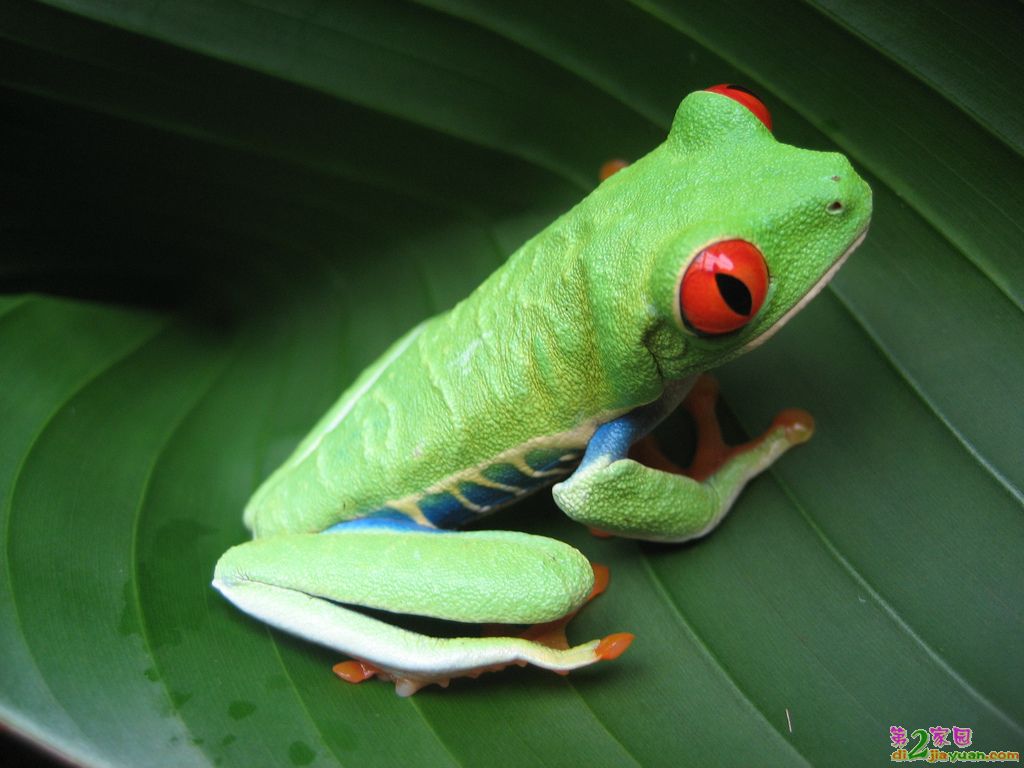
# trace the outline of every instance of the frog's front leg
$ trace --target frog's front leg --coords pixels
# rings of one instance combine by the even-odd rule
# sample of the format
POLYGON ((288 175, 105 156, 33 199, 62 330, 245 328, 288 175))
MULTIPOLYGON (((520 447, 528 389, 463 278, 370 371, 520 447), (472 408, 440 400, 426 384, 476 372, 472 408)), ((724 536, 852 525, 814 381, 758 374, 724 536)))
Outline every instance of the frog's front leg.
POLYGON ((717 383, 709 376, 701 376, 686 397, 684 405, 694 417, 698 430, 698 443, 693 465, 685 471, 675 466, 650 444, 636 443, 634 454, 645 463, 627 457, 631 447, 651 429, 651 421, 668 410, 675 395, 670 391, 658 401, 601 426, 593 436, 582 461, 572 476, 552 488, 555 501, 570 517, 601 531, 630 538, 677 543, 706 535, 719 524, 746 483, 792 447, 809 439, 813 431, 813 421, 808 413, 796 410, 782 411, 765 434, 745 445, 730 447, 723 442, 714 409, 717 398, 717 383))
POLYGON ((360 680, 359 669, 395 681, 398 694, 409 695, 424 685, 515 664, 531 663, 561 673, 621 654, 632 636, 615 635, 569 648, 554 647, 528 634, 518 637, 433 638, 400 628, 349 607, 356 606, 463 622, 529 624, 550 622, 577 611, 594 589, 594 571, 585 557, 571 546, 549 538, 509 531, 450 532, 422 527, 399 516, 359 520, 339 525, 324 533, 289 534, 253 540, 227 551, 217 564, 214 585, 238 607, 268 623, 359 659, 356 669, 342 669, 339 674, 352 682, 360 680))

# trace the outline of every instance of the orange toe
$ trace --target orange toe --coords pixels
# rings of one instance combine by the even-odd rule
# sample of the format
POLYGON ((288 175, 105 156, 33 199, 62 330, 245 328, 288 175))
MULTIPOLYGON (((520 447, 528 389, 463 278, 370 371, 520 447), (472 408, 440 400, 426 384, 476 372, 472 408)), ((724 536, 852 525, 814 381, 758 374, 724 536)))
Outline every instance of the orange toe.
POLYGON ((810 439, 814 432, 815 424, 813 417, 805 410, 793 408, 784 410, 777 414, 773 422, 773 427, 784 427, 787 439, 794 444, 803 443, 810 439))
POLYGON ((623 632, 610 635, 602 639, 595 650, 595 655, 602 660, 614 660, 627 650, 636 636, 631 633, 627 633, 623 632))
POLYGON ((366 662, 355 660, 348 661, 339 663, 333 666, 332 671, 341 679, 353 684, 357 684, 376 675, 379 671, 375 666, 366 662))

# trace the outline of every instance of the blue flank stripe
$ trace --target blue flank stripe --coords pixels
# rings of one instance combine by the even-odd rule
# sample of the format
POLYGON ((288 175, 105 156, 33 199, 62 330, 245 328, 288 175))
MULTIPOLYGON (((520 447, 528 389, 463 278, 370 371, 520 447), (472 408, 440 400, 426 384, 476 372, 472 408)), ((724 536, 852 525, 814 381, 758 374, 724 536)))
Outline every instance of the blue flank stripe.
POLYGON ((444 532, 417 523, 406 515, 395 510, 384 508, 360 518, 339 523, 326 529, 321 533, 344 533, 356 530, 387 530, 397 532, 421 532, 440 533, 444 532))
POLYGON ((450 493, 444 492, 424 496, 419 502, 418 506, 426 518, 435 525, 442 528, 457 528, 475 518, 477 513, 463 506, 459 499, 450 493))
MULTIPOLYGON (((420 525, 403 513, 385 506, 360 518, 336 524, 324 530, 323 533, 339 533, 369 529, 402 532, 422 531, 435 533, 442 529, 458 528, 488 511, 517 497, 515 492, 486 486, 469 481, 459 483, 459 492, 468 501, 484 511, 479 513, 464 506, 456 496, 447 492, 428 494, 421 498, 417 505, 423 514, 436 528, 420 525)), ((525 491, 531 491, 554 481, 555 477, 533 477, 525 474, 509 463, 497 463, 484 468, 481 472, 488 480, 525 491)), ((575 457, 564 461, 560 458, 567 453, 565 449, 535 449, 528 453, 525 461, 534 470, 540 472, 562 468, 567 474, 576 462, 575 457)))
POLYGON ((489 487, 466 481, 459 484, 459 492, 471 503, 486 510, 508 501, 516 496, 514 492, 489 487))
POLYGON ((564 449, 554 449, 546 448, 544 449, 533 449, 528 452, 524 458, 527 464, 536 471, 545 471, 552 468, 561 463, 560 458, 568 452, 564 449))
POLYGON ((510 486, 522 488, 527 488, 533 479, 521 472, 512 464, 499 462, 491 465, 483 469, 482 473, 484 477, 491 481, 510 486))

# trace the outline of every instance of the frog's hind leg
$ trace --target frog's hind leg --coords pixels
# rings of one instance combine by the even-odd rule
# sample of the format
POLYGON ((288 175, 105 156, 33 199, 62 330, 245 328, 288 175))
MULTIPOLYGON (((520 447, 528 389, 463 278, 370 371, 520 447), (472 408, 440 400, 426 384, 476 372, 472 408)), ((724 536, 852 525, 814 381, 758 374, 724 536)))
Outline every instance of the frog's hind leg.
MULTIPOLYGON (((533 625, 514 635, 555 649, 568 649, 570 645, 566 635, 566 627, 584 605, 555 620, 533 625)), ((626 650, 634 637, 628 633, 620 633, 605 638, 602 658, 608 660, 616 657, 626 650)), ((608 566, 591 563, 594 576, 594 584, 585 602, 589 602, 606 590, 610 579, 608 566)), ((509 635, 509 627, 503 624, 484 625, 484 636, 498 637, 509 635)), ((567 671, 554 670, 567 675, 567 671)))
POLYGON ((339 665, 339 676, 354 682, 373 675, 396 681, 396 691, 405 696, 430 683, 446 684, 451 677, 470 676, 512 664, 532 664, 563 673, 620 654, 632 636, 616 635, 570 647, 552 647, 547 636, 435 638, 406 630, 359 611, 358 607, 472 623, 546 624, 576 612, 594 590, 594 572, 585 557, 569 545, 544 537, 506 531, 441 532, 412 524, 374 525, 359 521, 323 534, 293 534, 254 540, 228 550, 218 563, 213 584, 238 607, 272 625, 354 657, 358 661, 339 665))

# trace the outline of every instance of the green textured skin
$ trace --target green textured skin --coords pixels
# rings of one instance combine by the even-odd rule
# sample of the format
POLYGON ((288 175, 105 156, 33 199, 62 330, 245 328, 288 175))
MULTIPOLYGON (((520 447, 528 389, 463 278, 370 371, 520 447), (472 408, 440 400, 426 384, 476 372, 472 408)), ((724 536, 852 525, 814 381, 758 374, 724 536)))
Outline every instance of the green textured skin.
MULTIPOLYGON (((577 609, 589 595, 595 577, 585 557, 565 543, 517 532, 438 533, 408 528, 356 528, 321 536, 329 527, 386 509, 400 511, 424 526, 424 495, 448 494, 474 513, 490 511, 467 503, 468 489, 500 488, 490 473, 510 463, 528 476, 554 458, 568 462, 581 454, 599 426, 658 398, 657 413, 673 408, 697 375, 762 342, 820 288, 865 232, 871 212, 871 192, 842 156, 781 145, 749 110, 724 95, 698 91, 682 101, 666 143, 614 176, 516 252, 467 299, 409 332, 361 375, 278 470, 258 489, 244 512, 255 539, 228 550, 218 563, 213 584, 237 606, 273 625, 371 663, 406 696, 424 684, 522 662, 565 672, 606 658, 597 640, 566 649, 516 637, 428 638, 353 610, 353 605, 468 622, 549 622, 577 609), (681 276, 703 247, 728 238, 755 243, 769 266, 769 291, 757 316, 735 333, 710 338, 690 331, 681 318, 678 299, 681 276), (841 213, 826 210, 837 199, 844 203, 841 213)), ((751 449, 739 452, 703 483, 602 454, 553 489, 557 504, 572 518, 630 537, 676 541, 703 535, 719 523, 745 482, 810 433, 778 427, 751 449)))
POLYGON ((727 361, 779 323, 865 229, 870 213, 870 191, 841 154, 808 151, 782 144, 743 106, 717 93, 695 92, 682 101, 666 143, 607 180, 579 204, 517 250, 506 263, 454 309, 428 320, 368 389, 364 385, 375 369, 367 371, 325 416, 288 461, 261 487, 246 509, 246 521, 258 538, 285 532, 315 532, 418 493, 467 468, 487 465, 495 456, 543 436, 568 449, 581 450, 597 425, 658 397, 667 379, 687 377, 727 361), (719 338, 701 338, 684 329, 678 315, 677 292, 681 273, 703 246, 728 237, 755 242, 765 256, 771 277, 768 296, 758 316, 742 331, 719 338), (826 205, 841 196, 846 209, 840 216, 826 213, 826 205), (330 430, 342 410, 347 415, 330 430))
POLYGON ((480 531, 455 535, 425 533, 395 534, 363 530, 340 535, 262 539, 228 551, 217 566, 228 571, 244 571, 248 579, 315 595, 328 596, 336 602, 465 622, 538 623, 561 617, 578 606, 590 591, 593 582, 590 564, 578 551, 556 540, 507 531, 480 531), (431 603, 441 607, 434 609, 423 601, 425 574, 445 572, 447 579, 430 579, 431 603), (380 579, 379 566, 382 559, 390 563, 415 563, 415 569, 389 569, 388 579, 380 579), (308 567, 310 562, 330 564, 329 572, 308 567), (480 563, 501 562, 501 568, 480 568, 480 563))

